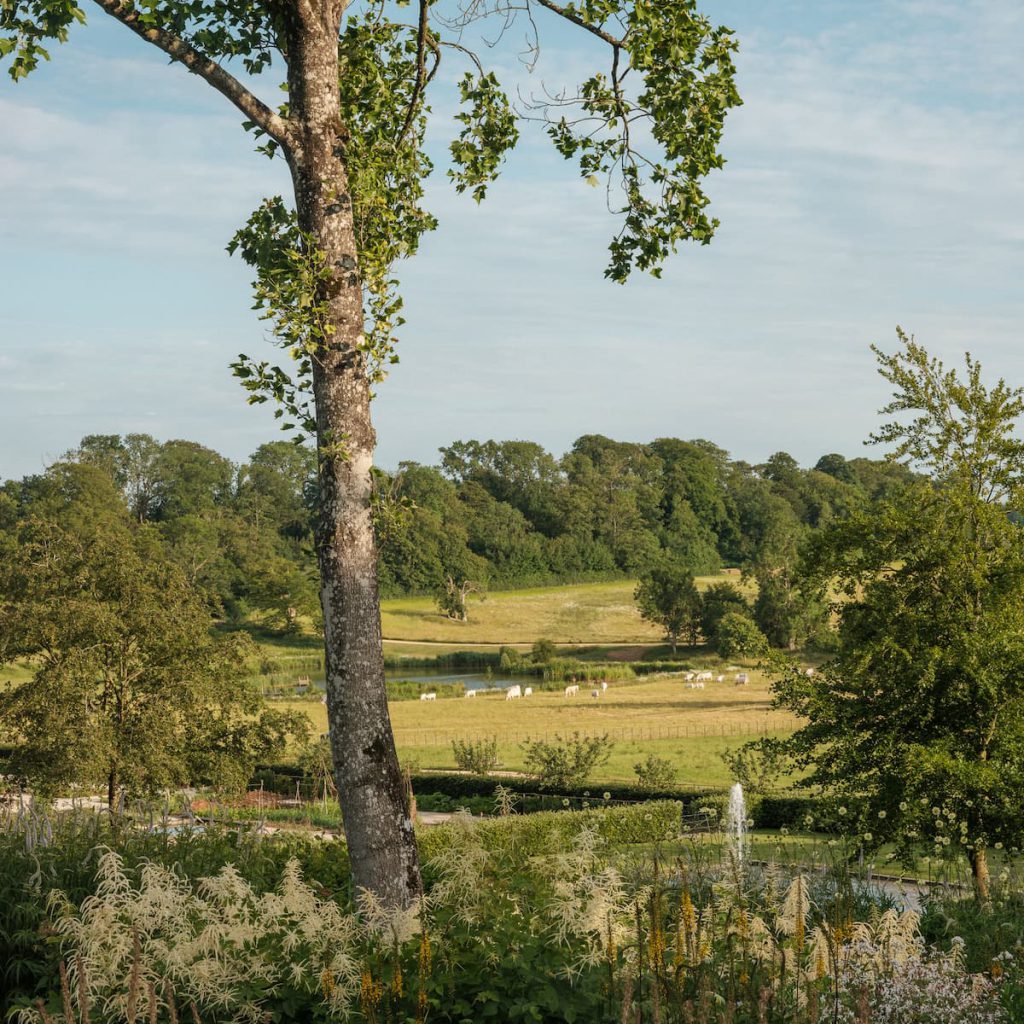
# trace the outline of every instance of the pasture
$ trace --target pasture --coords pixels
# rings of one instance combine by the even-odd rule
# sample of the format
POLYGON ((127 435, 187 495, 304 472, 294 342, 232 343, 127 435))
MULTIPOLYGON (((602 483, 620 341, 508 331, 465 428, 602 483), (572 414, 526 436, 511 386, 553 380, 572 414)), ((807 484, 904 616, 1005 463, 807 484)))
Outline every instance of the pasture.
MULTIPOLYGON (((657 644, 663 641, 663 631, 641 619, 633 597, 636 581, 626 580, 607 583, 581 584, 534 589, 496 592, 470 597, 468 622, 450 620, 438 611, 431 596, 391 599, 382 602, 383 637, 392 641, 442 642, 452 644, 529 644, 542 637, 560 644, 657 644)), ((740 577, 722 575, 697 578, 697 586, 703 590, 715 582, 728 581, 741 586, 740 577)))
MULTIPOLYGON (((725 683, 709 682, 704 690, 688 690, 679 675, 626 684, 614 684, 596 701, 582 686, 578 696, 568 698, 561 692, 536 692, 530 697, 506 702, 504 691, 481 693, 473 699, 453 698, 431 702, 411 701, 392 702, 390 712, 401 759, 422 769, 455 768, 450 741, 497 737, 504 770, 518 771, 524 768, 519 744, 526 739, 570 734, 577 731, 585 735, 609 734, 616 742, 611 759, 594 780, 633 780, 633 765, 651 751, 672 761, 679 773, 679 784, 719 787, 732 781, 719 755, 758 735, 790 733, 798 721, 771 709, 768 677, 749 668, 750 684, 736 687, 729 672, 725 683)), ((306 711, 318 732, 326 731, 326 710, 320 702, 296 701, 292 706, 306 711)))

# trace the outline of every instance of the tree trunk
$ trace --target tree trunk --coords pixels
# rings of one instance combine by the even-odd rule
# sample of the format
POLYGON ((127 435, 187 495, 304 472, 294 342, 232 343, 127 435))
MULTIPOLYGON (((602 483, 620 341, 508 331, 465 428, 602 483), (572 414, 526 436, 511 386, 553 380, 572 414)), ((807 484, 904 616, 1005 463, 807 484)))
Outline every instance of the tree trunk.
POLYGON ((115 766, 111 765, 108 775, 107 785, 108 793, 108 813, 112 816, 115 812, 115 803, 117 796, 117 771, 115 766))
POLYGON ((984 847, 979 846, 969 852, 969 859, 972 870, 976 896, 983 903, 988 903, 990 899, 990 878, 987 851, 984 847))
POLYGON ((333 275, 318 300, 327 307, 326 319, 333 331, 313 364, 319 467, 319 501, 316 539, 325 635, 325 667, 330 746, 355 888, 369 890, 389 906, 407 906, 422 890, 412 821, 409 816, 387 706, 381 636, 376 546, 371 513, 371 469, 376 439, 370 416, 370 390, 362 346, 364 325, 362 293, 344 148, 344 131, 339 104, 337 47, 340 4, 331 24, 330 4, 314 5, 308 20, 289 33, 289 111, 301 134, 295 151, 289 154, 300 226, 320 251, 333 275))

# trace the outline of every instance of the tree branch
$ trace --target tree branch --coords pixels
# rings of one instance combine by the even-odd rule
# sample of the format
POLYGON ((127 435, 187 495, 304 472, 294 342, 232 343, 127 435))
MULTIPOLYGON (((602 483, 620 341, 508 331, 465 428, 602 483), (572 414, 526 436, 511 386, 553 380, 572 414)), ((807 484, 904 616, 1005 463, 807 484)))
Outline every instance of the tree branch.
POLYGON ((550 0, 534 0, 541 6, 557 14, 601 39, 610 45, 617 48, 624 46, 624 40, 617 38, 597 26, 587 23, 576 11, 558 4, 550 0))
POLYGON ((219 64, 170 31, 143 23, 138 10, 125 0, 93 0, 103 11, 164 52, 175 62, 179 62, 189 71, 199 76, 229 100, 251 121, 286 148, 294 148, 295 141, 289 123, 259 99, 219 64))

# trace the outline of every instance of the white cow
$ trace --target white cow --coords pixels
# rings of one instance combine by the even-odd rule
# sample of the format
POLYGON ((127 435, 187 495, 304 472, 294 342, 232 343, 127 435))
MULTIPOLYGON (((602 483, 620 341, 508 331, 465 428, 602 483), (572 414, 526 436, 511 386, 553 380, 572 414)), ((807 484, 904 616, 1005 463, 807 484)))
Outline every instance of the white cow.
POLYGON ((698 673, 695 677, 695 681, 700 682, 710 681, 713 677, 711 671, 704 671, 698 673))
POLYGON ((725 674, 720 674, 715 677, 716 678, 716 682, 720 683, 724 682, 725 678, 725 674))
POLYGON ((420 694, 420 701, 432 701, 436 700, 437 692, 429 692, 420 694))
POLYGON ((738 673, 735 678, 735 682, 737 686, 743 685, 747 685, 749 681, 749 677, 747 673, 738 673))
POLYGON ((685 684, 687 689, 698 689, 703 690, 705 689, 705 685, 703 681, 700 682, 694 681, 685 684))
POLYGON ((696 673, 691 671, 686 673, 684 678, 686 682, 690 682, 694 680, 696 673))
POLYGON ((520 685, 517 684, 507 688, 506 693, 506 699, 507 701, 523 697, 522 696, 522 690, 520 685))
POLYGON ((601 691, 597 689, 593 689, 591 692, 591 697, 594 699, 599 699, 601 695, 601 691))
POLYGON ((474 689, 469 689, 464 693, 464 697, 467 698, 475 697, 478 692, 474 689))
POLYGON ((575 684, 565 687, 564 694, 567 697, 574 696, 578 694, 579 690, 579 686, 575 684))
POLYGON ((523 697, 528 697, 533 695, 533 691, 531 687, 526 687, 523 691, 523 697))
POLYGON ((601 683, 601 687, 602 691, 603 692, 607 691, 608 687, 608 683, 606 681, 602 681, 601 683))

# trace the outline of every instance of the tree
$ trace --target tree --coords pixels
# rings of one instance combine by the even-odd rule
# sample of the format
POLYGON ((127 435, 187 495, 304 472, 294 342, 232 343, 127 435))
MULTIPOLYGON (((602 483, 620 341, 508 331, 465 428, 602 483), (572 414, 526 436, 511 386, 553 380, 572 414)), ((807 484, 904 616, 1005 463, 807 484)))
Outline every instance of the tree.
POLYGON ((608 762, 615 743, 606 735, 587 737, 576 731, 565 739, 556 733, 553 743, 546 740, 527 740, 521 744, 526 768, 538 781, 540 788, 560 789, 584 783, 594 770, 608 762))
POLYGON ((680 636, 687 635, 692 645, 696 643, 700 628, 701 598, 696 586, 693 575, 686 566, 671 560, 667 560, 642 576, 634 595, 643 618, 664 628, 667 640, 671 644, 673 654, 677 652, 677 647, 680 636))
POLYGON ((701 615, 701 631, 706 642, 710 644, 714 644, 719 621, 729 612, 735 612, 749 616, 750 608, 746 599, 736 585, 727 581, 713 584, 705 590, 702 596, 701 615))
POLYGON ((17 741, 9 766, 43 795, 67 788, 104 785, 111 810, 122 793, 150 795, 164 788, 203 780, 232 790, 244 785, 257 761, 282 754, 288 737, 302 735, 307 726, 303 716, 268 710, 244 682, 246 647, 238 638, 215 638, 203 595, 194 590, 181 570, 163 553, 156 533, 149 527, 131 525, 112 501, 106 514, 82 520, 64 513, 55 518, 24 517, 0 536, 0 663, 17 657, 33 659, 34 677, 0 694, 0 723, 17 741))
MULTIPOLYGON (((641 3, 630 0, 563 5, 554 0, 421 0, 405 21, 406 4, 351 6, 349 0, 158 0, 140 6, 127 0, 92 0, 100 10, 210 85, 240 112, 264 155, 284 158, 291 173, 294 207, 279 196, 264 201, 229 246, 255 268, 255 300, 288 357, 279 364, 242 356, 234 366, 253 402, 275 401, 285 424, 317 437, 319 495, 316 539, 323 603, 328 711, 353 880, 389 904, 408 904, 421 890, 415 844, 387 710, 380 626, 376 547, 372 516, 374 431, 370 414, 371 392, 394 360, 395 333, 403 319, 392 265, 416 252, 422 234, 436 223, 421 203, 431 164, 423 148, 430 94, 449 77, 436 75, 443 54, 467 61, 468 71, 458 79, 458 135, 450 148, 453 187, 481 200, 519 136, 516 115, 496 76, 467 47, 467 29, 493 18, 503 32, 522 18, 536 54, 542 20, 579 32, 607 54, 608 65, 573 90, 529 104, 528 117, 545 117, 554 147, 593 184, 603 176, 622 223, 610 246, 607 277, 622 282, 636 269, 658 275, 663 262, 683 240, 710 241, 717 223, 708 214, 702 179, 724 161, 718 151, 725 115, 740 101, 734 85, 736 43, 729 29, 712 25, 689 0, 641 3), (276 111, 227 68, 236 59, 251 82, 265 73, 285 74, 283 104, 276 111)), ((36 69, 51 41, 63 42, 85 13, 75 0, 6 0, 0 8, 0 51, 17 81, 36 69)))
POLYGON ((730 610, 717 623, 714 642, 715 649, 722 658, 729 659, 736 657, 756 657, 768 652, 768 640, 748 615, 730 610))
POLYGON ((436 599, 439 610, 450 619, 462 622, 468 621, 468 594, 480 592, 482 588, 480 584, 470 580, 457 581, 452 575, 447 575, 441 587, 437 590, 436 599))
POLYGON ((901 348, 892 355, 876 351, 881 375, 895 388, 884 414, 895 416, 870 440, 894 446, 892 456, 927 474, 890 495, 874 513, 858 512, 817 536, 804 563, 805 586, 821 595, 838 587, 838 652, 811 678, 791 670, 776 685, 776 700, 809 721, 783 745, 810 772, 801 784, 822 787, 862 804, 865 826, 875 841, 956 843, 967 851, 980 897, 988 895, 987 848, 999 841, 1017 842, 1024 820, 1024 533, 1019 525, 1024 503, 1024 443, 1015 435, 1017 418, 1024 412, 1024 392, 1001 381, 986 387, 979 364, 968 355, 963 379, 900 332, 901 348))

